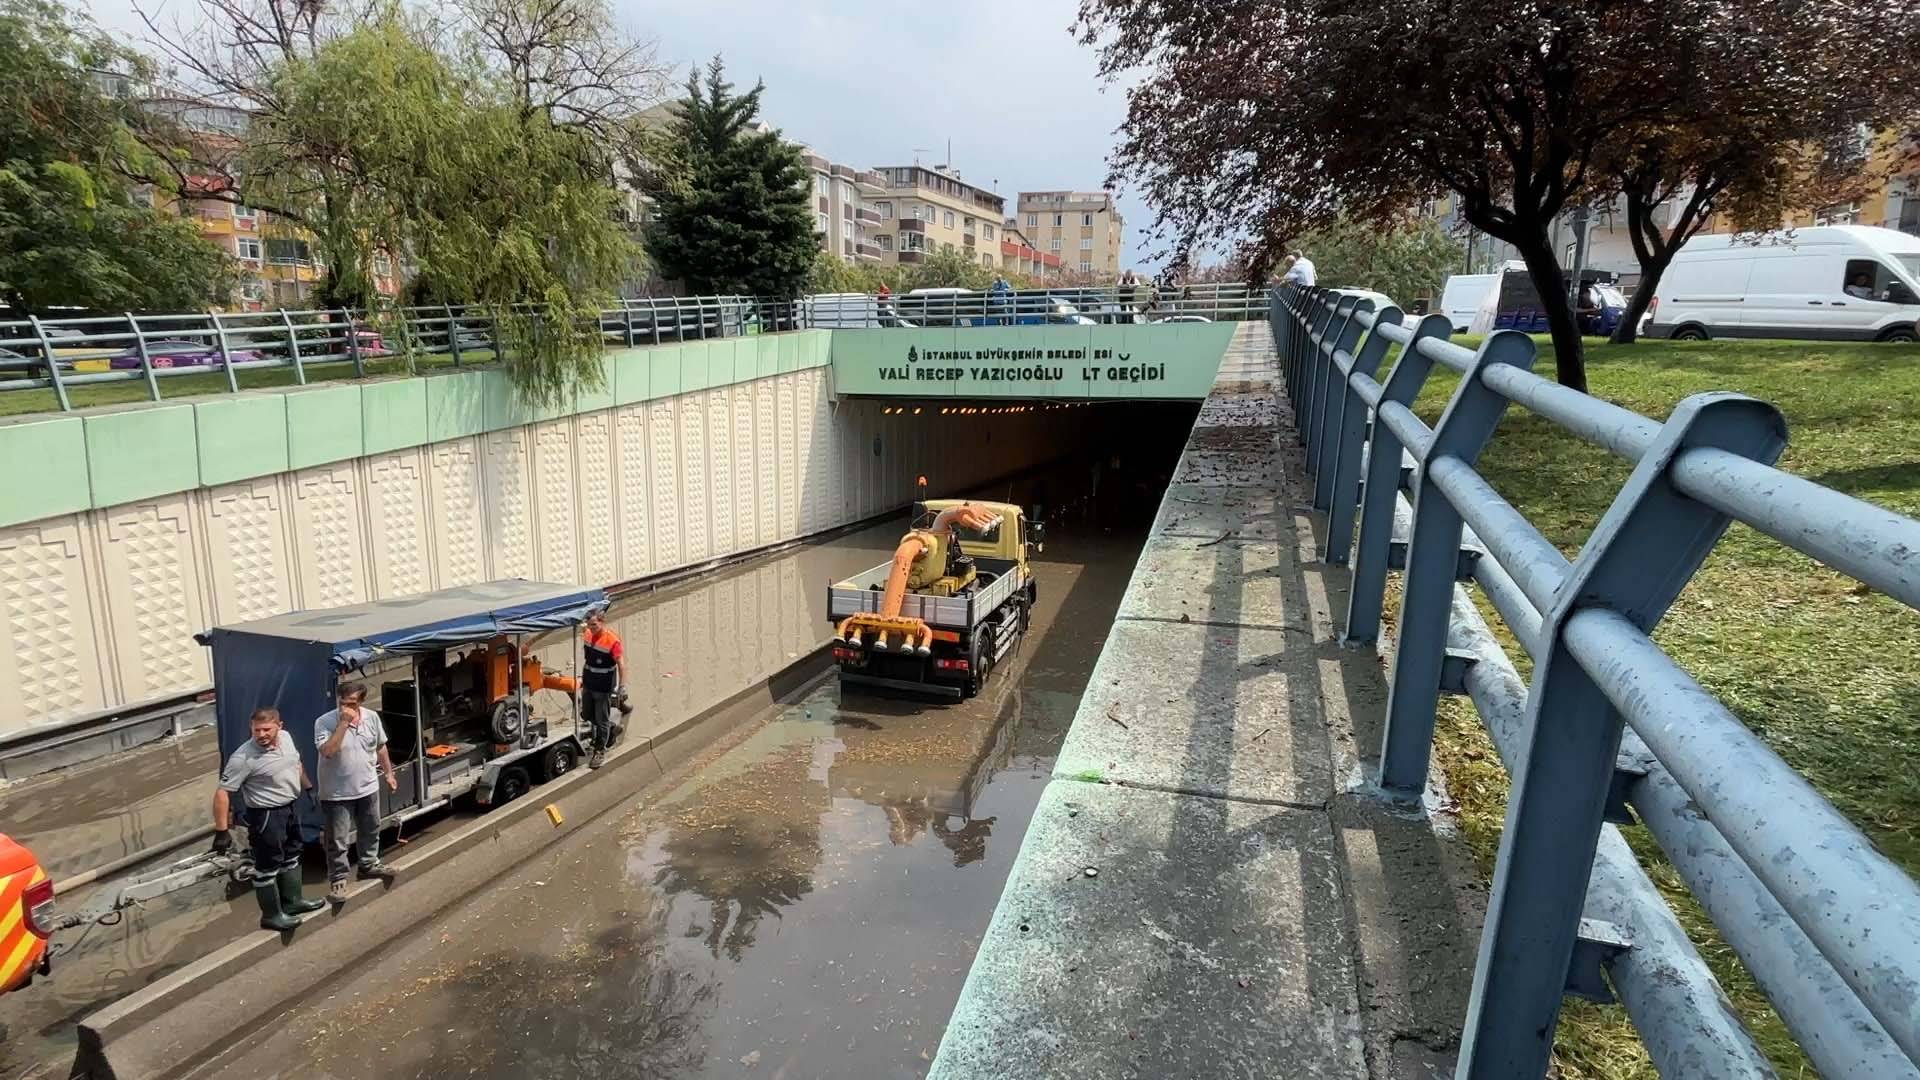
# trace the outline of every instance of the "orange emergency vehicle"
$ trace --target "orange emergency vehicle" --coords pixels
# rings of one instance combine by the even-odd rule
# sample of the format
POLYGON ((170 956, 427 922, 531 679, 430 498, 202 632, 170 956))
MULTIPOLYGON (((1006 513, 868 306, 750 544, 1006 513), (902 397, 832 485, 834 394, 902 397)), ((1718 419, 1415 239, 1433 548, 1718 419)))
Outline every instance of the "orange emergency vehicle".
POLYGON ((31 852, 5 835, 0 833, 0 994, 28 984, 35 974, 45 974, 47 970, 47 940, 52 930, 54 893, 52 880, 31 852))

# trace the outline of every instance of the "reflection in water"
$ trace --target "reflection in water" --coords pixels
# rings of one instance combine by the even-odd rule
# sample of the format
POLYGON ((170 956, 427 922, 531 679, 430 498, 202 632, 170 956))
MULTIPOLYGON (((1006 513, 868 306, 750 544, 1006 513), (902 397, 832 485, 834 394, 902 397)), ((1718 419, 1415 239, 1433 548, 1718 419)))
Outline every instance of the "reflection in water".
POLYGON ((464 974, 448 984, 454 1012, 504 1032, 538 1033, 531 1039, 473 1039, 456 1029, 433 1056, 437 1076, 508 1075, 545 1080, 571 1080, 578 1077, 665 1078, 699 1069, 703 1056, 697 1036, 703 1012, 714 996, 713 983, 676 969, 668 962, 664 945, 664 909, 638 916, 620 912, 594 937, 554 956, 516 955, 507 960, 475 960, 464 974))
POLYGON ((739 962, 743 951, 755 942, 755 927, 763 916, 775 915, 813 890, 812 875, 822 856, 821 817, 832 801, 825 787, 810 779, 810 747, 797 744, 753 764, 673 808, 664 846, 667 862, 657 870, 653 882, 670 896, 689 892, 710 902, 706 927, 690 926, 689 936, 702 936, 710 952, 739 962))

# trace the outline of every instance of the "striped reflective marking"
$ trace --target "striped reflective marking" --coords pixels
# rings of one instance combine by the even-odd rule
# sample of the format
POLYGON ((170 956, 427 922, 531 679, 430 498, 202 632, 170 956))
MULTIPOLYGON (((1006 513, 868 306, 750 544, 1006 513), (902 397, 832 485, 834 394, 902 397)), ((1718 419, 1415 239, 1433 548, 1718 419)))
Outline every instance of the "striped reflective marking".
POLYGON ((4 991, 23 981, 38 959, 43 947, 43 941, 31 932, 25 924, 22 899, 27 888, 46 879, 47 875, 43 868, 36 866, 31 874, 15 874, 0 885, 0 991, 4 991))

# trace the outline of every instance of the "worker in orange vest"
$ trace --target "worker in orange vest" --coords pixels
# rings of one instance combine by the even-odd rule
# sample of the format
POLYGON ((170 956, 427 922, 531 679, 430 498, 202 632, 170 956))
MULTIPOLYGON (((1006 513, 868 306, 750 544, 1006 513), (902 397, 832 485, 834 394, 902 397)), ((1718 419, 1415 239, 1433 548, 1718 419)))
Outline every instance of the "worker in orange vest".
POLYGON ((593 745, 588 762, 589 768, 598 769, 603 765, 606 751, 610 748, 612 732, 610 712, 617 692, 626 684, 623 644, 618 634, 606 625, 604 610, 596 609, 588 614, 583 642, 584 655, 581 710, 592 731, 593 745))

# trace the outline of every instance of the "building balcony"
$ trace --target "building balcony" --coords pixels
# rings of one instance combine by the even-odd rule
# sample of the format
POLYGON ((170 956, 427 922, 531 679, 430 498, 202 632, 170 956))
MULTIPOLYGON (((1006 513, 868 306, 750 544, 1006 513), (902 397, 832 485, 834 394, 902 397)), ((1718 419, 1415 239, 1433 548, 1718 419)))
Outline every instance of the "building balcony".
POLYGON ((917 264, 923 261, 924 253, 919 251, 903 250, 898 253, 898 259, 901 264, 917 264))
POLYGON ((907 232, 926 233, 926 224, 923 220, 912 218, 903 218, 898 222, 900 231, 907 232))
POLYGON ((880 248, 870 244, 863 243, 856 245, 855 251, 858 258, 876 261, 883 259, 883 253, 880 248))
POLYGON ((856 212, 856 218, 862 225, 878 227, 884 224, 885 220, 877 211, 861 206, 856 212))
POLYGON ((967 233, 963 235, 963 244, 969 247, 974 247, 976 244, 976 236, 972 233, 967 233))
POLYGON ((828 173, 831 167, 830 163, 824 158, 816 154, 803 154, 803 160, 809 168, 818 173, 828 173))
POLYGON ((888 183, 885 177, 877 172, 863 171, 856 174, 854 178, 856 186, 863 195, 874 196, 886 194, 888 183))

